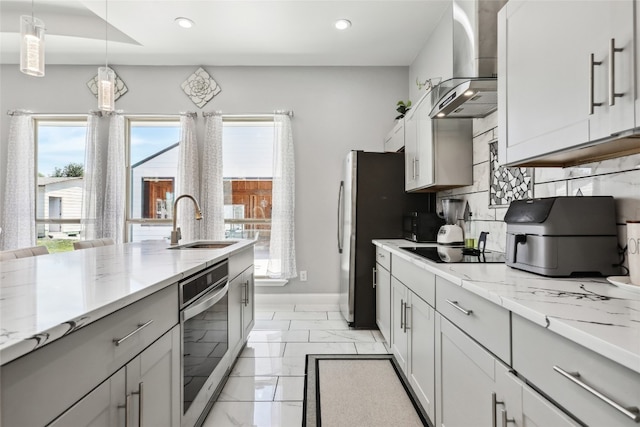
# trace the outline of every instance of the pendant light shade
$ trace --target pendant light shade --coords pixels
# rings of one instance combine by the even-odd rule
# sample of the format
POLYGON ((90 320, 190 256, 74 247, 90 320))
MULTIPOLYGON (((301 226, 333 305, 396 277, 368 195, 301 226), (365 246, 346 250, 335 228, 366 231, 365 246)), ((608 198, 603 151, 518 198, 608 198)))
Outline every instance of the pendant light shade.
POLYGON ((115 91, 115 72, 107 66, 98 68, 98 108, 102 111, 114 111, 115 91))
POLYGON ((44 52, 45 46, 44 40, 45 30, 43 21, 32 16, 26 15, 20 16, 21 42, 20 71, 28 75, 40 77, 44 76, 45 72, 44 52))

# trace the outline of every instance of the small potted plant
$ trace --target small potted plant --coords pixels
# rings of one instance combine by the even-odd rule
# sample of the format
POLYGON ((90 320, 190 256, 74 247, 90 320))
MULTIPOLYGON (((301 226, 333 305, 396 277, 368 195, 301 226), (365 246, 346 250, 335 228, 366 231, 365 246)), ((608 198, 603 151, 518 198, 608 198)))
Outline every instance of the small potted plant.
POLYGON ((404 118, 405 114, 410 110, 412 104, 410 100, 409 99, 406 103, 402 100, 401 100, 397 102, 397 106, 396 111, 400 114, 394 119, 398 120, 404 118))

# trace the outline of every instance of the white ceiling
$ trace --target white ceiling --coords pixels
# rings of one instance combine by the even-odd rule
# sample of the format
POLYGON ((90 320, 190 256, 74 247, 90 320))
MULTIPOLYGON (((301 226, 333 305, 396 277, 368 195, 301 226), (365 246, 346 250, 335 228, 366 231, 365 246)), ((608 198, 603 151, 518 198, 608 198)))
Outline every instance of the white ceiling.
MULTIPOLYGON (((450 0, 340 0, 336 1, 322 0, 155 0, 33 0, 34 15, 44 21, 46 29, 46 64, 99 64, 105 62, 105 5, 108 10, 108 63, 120 65, 173 65, 318 66, 379 66, 410 65, 440 18, 450 0), (196 23, 190 30, 180 28, 174 21, 176 17, 188 17, 196 23), (353 22, 352 28, 342 31, 335 30, 334 23, 340 17, 353 22)), ((31 14, 32 0, 0 0, 0 63, 19 63, 19 15, 31 14)))

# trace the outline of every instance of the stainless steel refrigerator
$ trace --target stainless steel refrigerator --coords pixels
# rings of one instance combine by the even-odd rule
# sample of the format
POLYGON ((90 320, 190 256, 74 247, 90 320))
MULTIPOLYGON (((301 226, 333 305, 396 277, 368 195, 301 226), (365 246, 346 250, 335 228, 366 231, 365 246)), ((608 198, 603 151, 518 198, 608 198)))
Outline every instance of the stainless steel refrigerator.
POLYGON ((351 327, 366 329, 375 328, 375 289, 373 285, 373 269, 375 265, 375 249, 372 243, 372 239, 395 238, 402 238, 403 213, 412 211, 431 212, 435 210, 435 194, 429 193, 411 194, 405 193, 404 153, 380 153, 357 151, 352 151, 345 157, 343 179, 340 184, 338 199, 338 250, 340 254, 340 310, 351 327))

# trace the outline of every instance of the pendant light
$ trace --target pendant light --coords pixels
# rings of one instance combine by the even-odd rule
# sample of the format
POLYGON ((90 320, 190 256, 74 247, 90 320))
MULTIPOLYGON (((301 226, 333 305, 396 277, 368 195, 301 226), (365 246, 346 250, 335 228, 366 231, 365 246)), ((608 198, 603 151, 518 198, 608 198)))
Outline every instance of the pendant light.
POLYGON ((44 40, 45 31, 44 22, 33 15, 34 3, 32 0, 31 15, 21 15, 20 20, 21 43, 20 50, 20 71, 28 75, 39 77, 43 77, 45 73, 44 52, 45 45, 44 40))
POLYGON ((107 0, 105 0, 105 66, 98 69, 98 106, 99 110, 109 112, 114 110, 115 92, 115 73, 112 69, 108 67, 108 7, 107 0))

